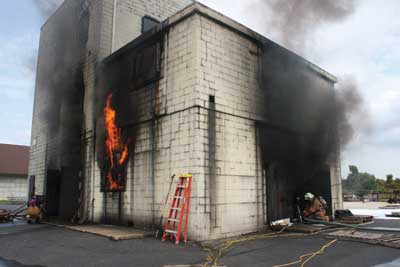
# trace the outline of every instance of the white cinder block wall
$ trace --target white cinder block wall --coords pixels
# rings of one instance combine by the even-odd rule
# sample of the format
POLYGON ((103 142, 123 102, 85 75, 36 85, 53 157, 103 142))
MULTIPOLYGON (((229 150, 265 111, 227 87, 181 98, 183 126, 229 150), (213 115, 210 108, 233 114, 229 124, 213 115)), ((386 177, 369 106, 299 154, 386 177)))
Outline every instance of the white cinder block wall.
POLYGON ((191 0, 174 0, 170 1, 150 0, 113 0, 116 8, 116 11, 114 19, 114 30, 113 51, 117 50, 137 37, 141 34, 142 24, 142 18, 145 16, 149 16, 161 22, 179 11, 192 2, 191 0))
MULTIPOLYGON (((171 27, 165 37, 165 49, 162 59, 162 79, 158 88, 158 102, 163 118, 157 121, 154 150, 154 157, 152 152, 151 127, 149 123, 141 125, 137 135, 137 144, 134 159, 130 161, 127 191, 123 195, 122 215, 125 220, 137 225, 151 226, 153 222, 158 223, 158 219, 161 214, 160 205, 167 194, 171 174, 191 172, 194 176, 189 231, 191 239, 200 240, 230 236, 254 231, 263 227, 265 215, 263 200, 265 196, 255 122, 259 89, 257 81, 258 65, 258 47, 250 40, 200 15, 192 15, 171 27), (212 141, 209 118, 214 116, 215 113, 215 141, 212 141), (209 96, 215 96, 216 106, 214 111, 210 111, 209 96), (210 154, 210 149, 215 149, 215 157, 210 154), (152 180, 152 166, 156 177, 152 180)), ((100 173, 97 172, 95 186, 95 219, 99 221, 104 214, 104 201, 100 192, 100 173)), ((107 193, 107 217, 118 217, 118 196, 107 193)), ((148 94, 151 89, 145 88, 137 94, 148 94)), ((146 120, 145 112, 139 120, 146 120)))
MULTIPOLYGON (((137 131, 135 152, 128 167, 128 174, 127 191, 123 195, 123 219, 136 225, 152 226, 153 222, 158 223, 160 212, 160 204, 167 194, 172 173, 178 175, 182 173, 193 172, 193 168, 197 163, 201 147, 196 145, 195 137, 195 130, 197 126, 198 108, 194 108, 195 98, 194 91, 196 83, 196 45, 193 28, 194 18, 190 18, 170 30, 165 37, 165 50, 162 56, 162 77, 154 95, 158 95, 156 101, 159 108, 159 114, 164 116, 156 122, 154 141, 151 134, 152 128, 151 123, 142 123, 137 131), (154 166, 154 181, 152 170, 154 166)), ((151 88, 147 87, 136 92, 138 99, 144 99, 141 108, 139 121, 145 121, 150 118, 149 106, 151 102, 151 88)), ((103 193, 100 193, 100 172, 97 170, 95 185, 96 189, 95 198, 95 220, 100 220, 104 214, 104 206, 103 193)), ((118 198, 112 198, 112 194, 107 194, 107 212, 109 216, 118 216, 118 198)), ((196 206, 197 190, 198 179, 195 179, 193 186, 192 201, 194 211, 196 206)))
MULTIPOLYGON (((146 15, 162 21, 190 4, 191 0, 156 1, 120 0, 103 0, 103 7, 98 7, 99 15, 93 16, 93 32, 97 32, 97 39, 104 40, 100 47, 101 55, 96 58, 97 62, 137 37, 141 34, 142 17, 146 15)), ((138 131, 138 145, 135 152, 135 162, 129 165, 127 192, 123 194, 122 220, 135 224, 149 226, 158 220, 158 212, 161 194, 164 196, 164 182, 169 183, 170 174, 166 172, 154 172, 156 178, 152 178, 152 166, 156 166, 157 170, 166 168, 155 161, 151 162, 153 158, 151 136, 151 126, 144 124, 138 131)), ((104 194, 100 192, 100 185, 101 175, 94 157, 91 156, 92 175, 88 174, 89 179, 86 187, 88 192, 87 205, 90 218, 100 222, 105 212, 104 205, 107 204, 107 217, 119 218, 118 200, 115 194, 107 194, 107 201, 104 200, 104 194)), ((166 106, 168 101, 185 101, 175 97, 174 92, 167 93, 168 88, 173 88, 177 76, 185 77, 188 72, 180 59, 169 59, 169 67, 163 66, 163 73, 168 69, 168 77, 159 82, 159 99, 162 112, 168 112, 166 106), (173 74, 180 71, 185 71, 185 74, 173 74), (172 98, 167 100, 167 95, 172 98)), ((161 136, 174 125, 168 121, 176 119, 171 117, 167 117, 157 123, 156 141, 177 150, 182 150, 183 145, 180 137, 175 143, 169 140, 164 142, 160 141, 161 136)), ((89 107, 95 100, 95 82, 92 78, 92 84, 85 90, 90 90, 91 96, 88 100, 87 113, 91 114, 93 107, 89 107)), ((154 153, 154 159, 158 158, 159 154, 166 155, 165 149, 159 149, 158 143, 155 148, 161 150, 154 153)), ((184 46, 175 48, 176 50, 191 49, 184 46)), ((140 91, 144 94, 151 92, 145 88, 140 91)), ((89 122, 85 125, 93 125, 93 118, 89 122)), ((170 155, 174 155, 178 153, 171 150, 170 155)), ((170 162, 182 160, 171 158, 170 162)), ((174 114, 183 118, 185 114, 174 114)), ((98 42, 94 37, 93 46, 98 42)), ((177 174, 178 171, 170 170, 177 174)), ((188 145, 191 140, 187 139, 188 145)))
POLYGON ((200 14, 198 18, 199 44, 198 56, 199 60, 198 76, 199 82, 196 88, 196 103, 203 107, 200 115, 202 126, 199 132, 200 143, 204 144, 205 158, 205 165, 202 173, 206 179, 208 198, 207 202, 211 205, 210 214, 210 233, 209 238, 218 238, 256 231, 264 226, 264 185, 262 177, 262 168, 255 122, 260 103, 260 88, 258 84, 259 58, 259 49, 256 43, 232 30, 200 14), (215 127, 216 131, 215 152, 215 176, 210 169, 212 162, 206 159, 213 156, 208 153, 211 148, 212 132, 209 128, 212 123, 212 115, 208 109, 210 95, 215 96, 215 127))

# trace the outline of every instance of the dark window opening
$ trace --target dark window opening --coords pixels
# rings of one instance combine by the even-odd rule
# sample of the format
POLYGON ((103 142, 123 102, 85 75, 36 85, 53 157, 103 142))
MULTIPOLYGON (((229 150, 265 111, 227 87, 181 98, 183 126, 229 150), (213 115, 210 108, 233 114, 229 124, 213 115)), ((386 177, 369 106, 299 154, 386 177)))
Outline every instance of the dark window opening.
POLYGON ((215 96, 211 95, 209 95, 209 102, 211 103, 215 103, 215 96))
POLYGON ((138 90, 142 88, 147 85, 156 81, 160 78, 161 66, 160 67, 161 61, 161 47, 160 43, 156 43, 156 44, 143 48, 136 53, 132 62, 132 69, 131 78, 134 85, 134 89, 138 90))
POLYGON ((142 33, 146 32, 152 29, 160 24, 160 21, 151 17, 147 15, 142 18, 142 33))

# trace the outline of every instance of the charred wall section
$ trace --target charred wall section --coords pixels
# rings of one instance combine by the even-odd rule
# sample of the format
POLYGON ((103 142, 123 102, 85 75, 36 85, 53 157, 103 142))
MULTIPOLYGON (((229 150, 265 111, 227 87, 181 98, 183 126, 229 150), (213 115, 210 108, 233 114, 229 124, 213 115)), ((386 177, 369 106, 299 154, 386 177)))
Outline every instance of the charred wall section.
MULTIPOLYGON (((109 166, 105 146, 107 135, 104 119, 104 112, 105 101, 108 96, 112 95, 112 106, 116 112, 116 125, 120 129, 121 133, 122 142, 127 143, 129 147, 128 162, 135 162, 135 148, 137 141, 136 135, 138 124, 146 123, 150 123, 150 130, 152 133, 152 143, 154 144, 156 122, 159 111, 159 106, 157 103, 158 82, 161 77, 161 67, 160 65, 163 41, 163 33, 158 33, 156 29, 143 35, 113 55, 103 61, 100 87, 98 92, 97 129, 96 158, 101 174, 101 191, 105 193, 104 200, 104 208, 103 219, 107 221, 111 220, 118 223, 122 216, 120 213, 117 221, 115 216, 110 216, 107 211, 109 204, 107 201, 114 201, 112 197, 108 198, 107 192, 119 193, 118 201, 119 213, 123 212, 121 209, 124 204, 122 203, 123 195, 126 190, 127 176, 127 170, 124 171, 123 186, 120 191, 110 190, 109 183, 106 177, 109 166)), ((125 168, 134 168, 128 164, 125 168)), ((131 169, 129 173, 134 173, 131 169)), ((132 176, 128 179, 134 179, 132 176)))
POLYGON ((271 219, 276 219, 284 217, 290 217, 294 211, 295 197, 302 197, 307 191, 312 191, 316 194, 324 196, 330 204, 331 195, 330 160, 337 156, 338 147, 337 136, 336 103, 334 87, 334 81, 319 73, 307 62, 298 58, 290 52, 268 41, 263 47, 261 85, 263 89, 266 108, 263 112, 263 121, 258 124, 262 149, 264 167, 267 171, 267 189, 268 193, 271 219), (283 192, 281 196, 276 195, 278 191, 283 192))
POLYGON ((80 199, 79 184, 82 178, 81 133, 82 129, 84 88, 83 69, 86 53, 86 43, 88 39, 89 12, 82 8, 82 1, 75 1, 67 0, 63 4, 42 28, 38 63, 32 138, 34 144, 31 154, 30 174, 39 176, 37 183, 43 182, 44 186, 40 185, 38 194, 52 195, 52 192, 47 192, 45 179, 52 179, 53 175, 47 175, 50 173, 59 172, 59 179, 58 186, 49 188, 48 190, 59 190, 59 196, 58 215, 66 220, 73 217, 77 211, 80 199))

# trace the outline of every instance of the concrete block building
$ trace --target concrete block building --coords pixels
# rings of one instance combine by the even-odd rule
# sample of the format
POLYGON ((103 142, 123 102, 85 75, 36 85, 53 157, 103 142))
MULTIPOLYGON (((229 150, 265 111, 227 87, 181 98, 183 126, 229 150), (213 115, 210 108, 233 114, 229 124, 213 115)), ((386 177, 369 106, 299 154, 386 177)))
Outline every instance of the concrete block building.
POLYGON ((160 205, 167 196, 172 174, 193 173, 193 180, 189 227, 189 239, 204 240, 238 235, 263 229, 271 220, 294 216, 295 198, 309 191, 324 195, 332 210, 342 206, 339 152, 335 115, 335 77, 311 63, 242 25, 199 3, 185 0, 109 0, 85 1, 65 0, 63 4, 42 28, 38 65, 32 133, 32 144, 29 173, 35 180, 36 194, 45 195, 47 209, 50 215, 70 220, 122 224, 148 228, 157 227, 162 210, 160 205), (121 159, 123 152, 127 152, 127 160, 112 174, 106 147, 110 137, 109 124, 104 118, 106 108, 113 111, 114 135, 119 138, 118 148, 112 156, 121 159))
POLYGON ((28 172, 29 150, 29 146, 24 146, 5 144, 0 144, 0 201, 17 202, 26 201, 28 194, 28 172))

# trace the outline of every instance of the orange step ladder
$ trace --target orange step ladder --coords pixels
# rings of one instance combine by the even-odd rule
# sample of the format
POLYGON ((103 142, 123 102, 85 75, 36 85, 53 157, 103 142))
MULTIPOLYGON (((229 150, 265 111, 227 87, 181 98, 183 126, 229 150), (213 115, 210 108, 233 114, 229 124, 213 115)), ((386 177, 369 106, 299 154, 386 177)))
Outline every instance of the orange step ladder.
POLYGON ((174 196, 172 200, 171 206, 166 223, 165 222, 164 233, 161 241, 165 241, 169 235, 171 242, 175 239, 175 243, 179 244, 181 237, 182 227, 184 222, 184 231, 183 235, 185 244, 187 242, 187 238, 188 224, 191 192, 192 174, 184 174, 179 177, 177 185, 174 196))

